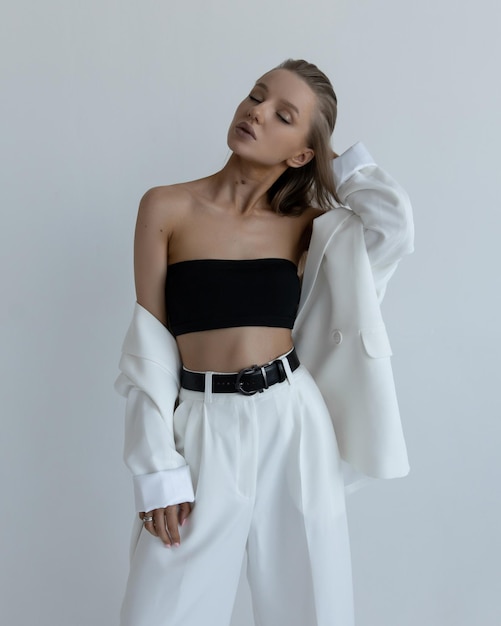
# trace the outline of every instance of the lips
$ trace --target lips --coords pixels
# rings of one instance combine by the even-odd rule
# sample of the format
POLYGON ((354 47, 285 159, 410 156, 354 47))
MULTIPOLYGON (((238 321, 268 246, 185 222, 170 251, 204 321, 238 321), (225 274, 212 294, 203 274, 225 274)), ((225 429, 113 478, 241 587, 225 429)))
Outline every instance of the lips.
POLYGON ((250 135, 255 139, 256 139, 256 135, 254 130, 252 126, 248 123, 246 122, 242 122, 237 125, 237 127, 250 135))

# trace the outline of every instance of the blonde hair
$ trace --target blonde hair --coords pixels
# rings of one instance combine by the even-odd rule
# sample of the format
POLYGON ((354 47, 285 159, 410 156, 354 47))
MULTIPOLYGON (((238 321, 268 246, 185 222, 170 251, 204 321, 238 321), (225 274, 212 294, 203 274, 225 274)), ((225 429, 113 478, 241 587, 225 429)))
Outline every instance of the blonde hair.
POLYGON ((299 168, 288 168, 268 190, 268 200, 273 210, 280 214, 299 215, 311 205, 326 210, 333 208, 332 197, 340 204, 335 186, 332 167, 332 150, 330 144, 330 139, 334 129, 337 116, 337 98, 331 83, 325 74, 315 65, 302 60, 287 59, 272 70, 285 69, 293 72, 307 83, 317 97, 317 104, 308 137, 308 146, 314 150, 315 156, 305 165, 299 168))

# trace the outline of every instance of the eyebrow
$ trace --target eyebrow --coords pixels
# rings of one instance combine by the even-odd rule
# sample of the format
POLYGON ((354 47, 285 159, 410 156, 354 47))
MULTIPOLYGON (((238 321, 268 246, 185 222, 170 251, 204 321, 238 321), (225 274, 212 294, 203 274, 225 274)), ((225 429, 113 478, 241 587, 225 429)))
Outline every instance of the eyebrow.
MULTIPOLYGON (((281 103, 282 102, 288 106, 296 112, 299 117, 300 114, 298 108, 292 103, 289 101, 285 99, 281 99, 281 103)), ((261 82, 255 84, 255 87, 260 87, 266 91, 266 92, 270 92, 266 84, 261 82)))

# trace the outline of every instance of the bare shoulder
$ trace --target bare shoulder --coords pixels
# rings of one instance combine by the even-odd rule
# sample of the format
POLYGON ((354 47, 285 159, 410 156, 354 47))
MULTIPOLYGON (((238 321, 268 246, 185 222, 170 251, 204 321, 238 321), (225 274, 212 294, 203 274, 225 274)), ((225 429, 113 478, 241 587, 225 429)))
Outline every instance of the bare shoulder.
POLYGON ((143 194, 139 206, 134 239, 134 271, 137 302, 145 308, 166 326, 166 312, 164 298, 164 289, 167 267, 167 259, 169 244, 177 223, 181 220, 190 202, 190 195, 183 185, 167 185, 150 188, 143 194))
POLYGON ((138 212, 138 221, 147 223, 153 226, 162 226, 167 227, 178 219, 184 214, 191 204, 193 195, 187 185, 183 183, 159 186, 152 187, 145 192, 140 200, 138 212))

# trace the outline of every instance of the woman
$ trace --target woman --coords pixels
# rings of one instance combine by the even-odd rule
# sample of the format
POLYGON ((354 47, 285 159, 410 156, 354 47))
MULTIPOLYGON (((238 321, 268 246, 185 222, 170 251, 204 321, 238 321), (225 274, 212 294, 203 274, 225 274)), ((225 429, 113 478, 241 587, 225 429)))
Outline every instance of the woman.
POLYGON ((132 472, 138 516, 131 543, 131 567, 121 614, 121 626, 229 625, 245 550, 255 619, 260 626, 350 626, 353 622, 351 567, 344 492, 370 477, 388 478, 405 475, 409 469, 390 365, 391 350, 379 307, 389 280, 402 256, 413 251, 413 226, 410 202, 400 186, 375 164, 360 142, 339 157, 329 149, 337 112, 337 99, 328 78, 314 65, 290 59, 260 78, 236 110, 226 138, 232 153, 224 168, 208 178, 149 190, 140 201, 135 238, 135 276, 137 300, 131 325, 125 338, 116 389, 127 398, 124 460, 132 472))

